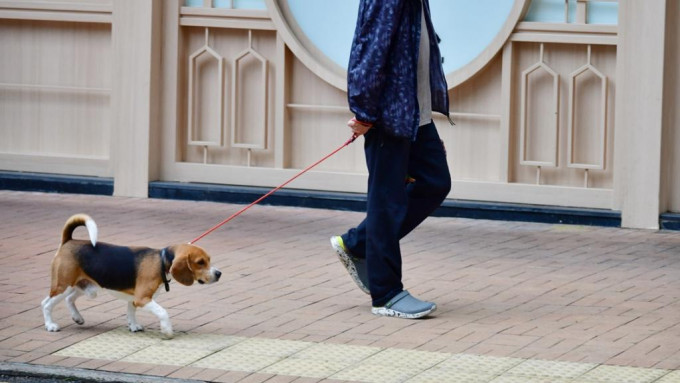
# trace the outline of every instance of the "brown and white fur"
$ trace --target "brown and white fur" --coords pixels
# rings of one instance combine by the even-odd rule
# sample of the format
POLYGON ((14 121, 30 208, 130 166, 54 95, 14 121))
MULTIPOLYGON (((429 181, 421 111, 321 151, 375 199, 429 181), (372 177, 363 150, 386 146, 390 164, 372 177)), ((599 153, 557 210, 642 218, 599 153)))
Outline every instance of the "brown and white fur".
POLYGON ((161 332, 168 337, 172 337, 173 332, 167 311, 154 300, 155 295, 166 285, 165 281, 172 279, 186 286, 192 285, 197 280, 200 284, 217 282, 222 273, 210 264, 210 257, 202 248, 189 244, 180 244, 161 249, 154 249, 142 247, 126 247, 97 242, 97 227, 93 219, 84 214, 77 214, 68 219, 63 229, 61 244, 51 264, 51 287, 49 295, 41 302, 47 332, 59 331, 60 326, 52 320, 52 311, 55 305, 64 299, 74 321, 78 324, 83 324, 84 320, 74 303, 82 294, 94 299, 99 289, 103 289, 128 302, 127 317, 129 330, 133 332, 142 331, 143 327, 136 321, 136 308, 141 308, 155 314, 160 321, 161 332), (86 226, 91 241, 76 240, 72 239, 72 233, 78 226, 86 226))

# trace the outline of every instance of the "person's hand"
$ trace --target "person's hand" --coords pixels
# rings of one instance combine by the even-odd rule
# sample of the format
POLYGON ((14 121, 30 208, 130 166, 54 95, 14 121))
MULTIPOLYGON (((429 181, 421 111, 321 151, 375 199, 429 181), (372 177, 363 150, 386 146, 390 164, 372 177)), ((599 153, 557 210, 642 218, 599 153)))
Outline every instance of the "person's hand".
POLYGON ((367 123, 359 121, 355 118, 353 118, 347 122, 347 126, 351 129, 356 137, 363 135, 368 132, 369 129, 371 129, 372 125, 371 123, 367 123))

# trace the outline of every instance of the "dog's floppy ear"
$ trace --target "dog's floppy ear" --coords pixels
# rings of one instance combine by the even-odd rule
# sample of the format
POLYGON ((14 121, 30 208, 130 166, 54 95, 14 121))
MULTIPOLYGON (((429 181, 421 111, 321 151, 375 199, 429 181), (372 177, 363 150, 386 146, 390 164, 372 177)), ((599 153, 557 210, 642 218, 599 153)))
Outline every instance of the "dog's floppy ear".
POLYGON ((180 252, 176 257, 172 264, 170 269, 170 273, 175 280, 182 284, 186 286, 191 286, 194 282, 194 277, 189 265, 189 255, 185 252, 180 252))

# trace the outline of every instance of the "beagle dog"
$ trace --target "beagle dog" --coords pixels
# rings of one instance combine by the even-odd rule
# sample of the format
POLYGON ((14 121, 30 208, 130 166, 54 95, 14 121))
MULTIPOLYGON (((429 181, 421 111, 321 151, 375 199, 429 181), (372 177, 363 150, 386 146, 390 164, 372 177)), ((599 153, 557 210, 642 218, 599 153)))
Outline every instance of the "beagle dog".
POLYGON ((222 272, 210 266, 210 257, 202 248, 189 244, 181 244, 167 247, 161 250, 142 247, 127 247, 97 242, 97 227, 93 219, 84 214, 77 214, 68 219, 63 229, 61 243, 51 264, 51 287, 49 295, 42 302, 42 308, 46 330, 52 332, 59 331, 59 325, 52 320, 52 311, 54 306, 64 299, 74 321, 81 325, 85 322, 74 303, 82 294, 94 299, 99 289, 103 289, 128 302, 127 317, 129 330, 133 332, 142 331, 143 327, 136 321, 136 308, 142 308, 156 315, 160 321, 161 332, 168 338, 174 335, 167 311, 153 299, 163 286, 169 292, 169 279, 174 279, 183 285, 190 286, 197 280, 200 284, 219 281, 222 272), (73 231, 80 226, 86 226, 91 241, 76 240, 72 239, 73 231))

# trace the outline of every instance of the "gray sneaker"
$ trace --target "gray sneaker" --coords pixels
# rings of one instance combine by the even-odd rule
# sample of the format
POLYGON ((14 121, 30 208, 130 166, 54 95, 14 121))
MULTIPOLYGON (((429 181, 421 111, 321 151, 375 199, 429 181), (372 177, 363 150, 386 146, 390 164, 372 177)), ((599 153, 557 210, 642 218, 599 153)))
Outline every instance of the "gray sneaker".
POLYGON ((352 256, 345 246, 341 236, 333 236, 330 240, 332 248, 335 250, 339 259, 348 272, 351 277, 356 284, 364 293, 369 294, 367 268, 365 259, 359 258, 352 256))
POLYGON ((404 290, 391 299, 385 306, 372 308, 372 313, 379 316, 387 316, 414 319, 420 318, 428 315, 436 310, 436 304, 430 302, 422 301, 410 295, 408 291, 404 290))

